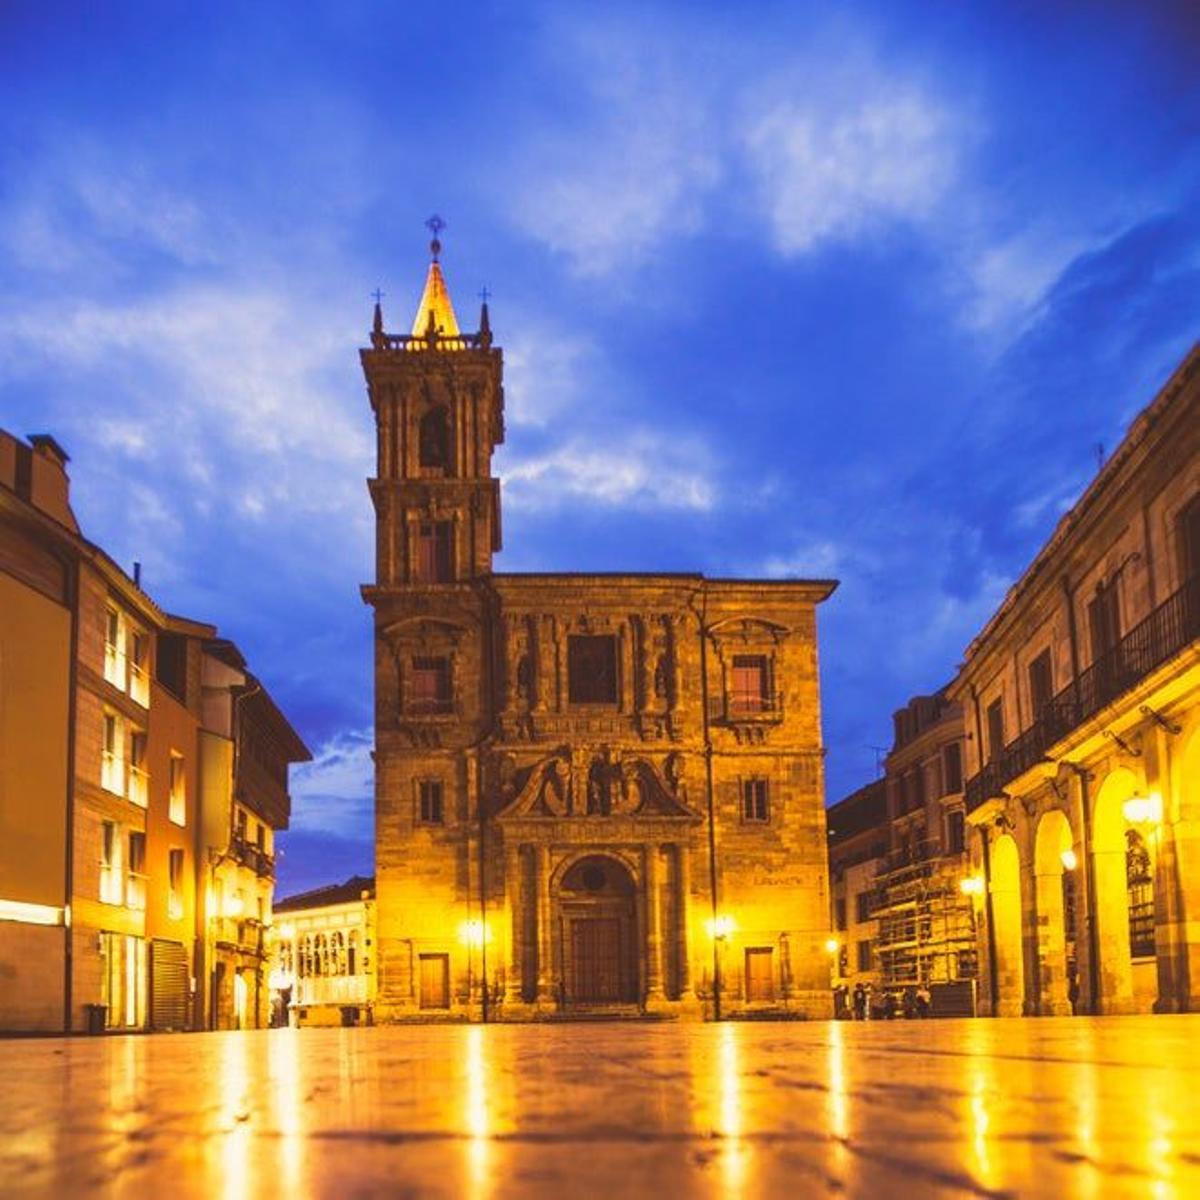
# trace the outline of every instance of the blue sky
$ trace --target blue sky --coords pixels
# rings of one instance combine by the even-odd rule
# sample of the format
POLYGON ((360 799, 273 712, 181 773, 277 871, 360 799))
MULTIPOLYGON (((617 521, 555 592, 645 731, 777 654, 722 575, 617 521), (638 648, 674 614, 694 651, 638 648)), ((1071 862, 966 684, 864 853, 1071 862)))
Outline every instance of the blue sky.
POLYGON ((830 799, 870 779, 895 706, 951 677, 963 648, 1096 468, 1096 446, 1111 446, 1200 333, 1200 14, 1194 3, 893 3, 705 5, 59 3, 6 1, 0 19, 0 421, 16 433, 52 431, 72 454, 74 504, 88 534, 126 564, 143 561, 147 589, 169 609, 215 622, 241 646, 318 756, 294 777, 293 830, 283 843, 282 892, 371 867, 369 622, 357 585, 371 577, 372 424, 357 360, 379 285, 390 329, 407 327, 422 284, 429 212, 446 217, 444 267, 463 322, 472 325, 479 286, 491 288, 493 325, 506 353, 509 435, 496 464, 504 483, 505 543, 497 569, 699 569, 716 574, 837 576, 843 585, 821 612, 822 669, 830 799))

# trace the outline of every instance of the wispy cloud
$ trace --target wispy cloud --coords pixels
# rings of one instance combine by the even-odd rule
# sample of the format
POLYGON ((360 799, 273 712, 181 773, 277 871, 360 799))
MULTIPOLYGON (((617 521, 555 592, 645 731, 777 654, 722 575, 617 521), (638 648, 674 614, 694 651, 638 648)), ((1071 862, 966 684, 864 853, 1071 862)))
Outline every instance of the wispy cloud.
POLYGON ((340 732, 321 745, 314 753, 312 761, 294 768, 291 775, 291 791, 293 803, 291 828, 298 831, 326 830, 336 834, 362 826, 373 810, 374 765, 372 760, 373 736, 371 729, 340 732))
POLYGON ((709 456, 692 440, 682 445, 650 433, 637 433, 610 440, 601 448, 574 439, 541 455, 512 461, 504 475, 506 502, 514 508, 542 511, 586 501, 614 507, 671 509, 705 511, 712 508, 718 491, 711 475, 702 468, 709 456))
POLYGON ((768 217, 775 246, 786 255, 806 252, 825 240, 854 237, 887 221, 927 219, 941 201, 955 176, 957 132, 945 105, 910 85, 882 77, 867 82, 875 94, 851 104, 814 103, 799 85, 790 90, 802 94, 777 98, 745 130, 745 147, 757 184, 759 202, 768 217))

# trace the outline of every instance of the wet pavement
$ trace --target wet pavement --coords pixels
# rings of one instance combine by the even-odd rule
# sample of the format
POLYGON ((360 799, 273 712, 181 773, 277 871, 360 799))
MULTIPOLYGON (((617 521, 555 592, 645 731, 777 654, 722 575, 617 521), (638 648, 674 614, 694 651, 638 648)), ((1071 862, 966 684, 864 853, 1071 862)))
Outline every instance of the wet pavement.
POLYGON ((616 1024, 313 1029, 0 1042, 4 1104, 0 1137, 0 1191, 6 1195, 507 1197, 746 1196, 1200 1196, 1200 1016, 868 1023, 616 1024))

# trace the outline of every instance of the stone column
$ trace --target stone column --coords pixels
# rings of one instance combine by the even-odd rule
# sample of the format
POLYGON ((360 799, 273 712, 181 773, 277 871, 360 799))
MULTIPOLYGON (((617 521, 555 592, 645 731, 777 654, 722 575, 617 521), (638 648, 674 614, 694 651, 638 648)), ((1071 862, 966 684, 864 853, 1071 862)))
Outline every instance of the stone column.
POLYGON ((691 866, 691 850, 687 843, 681 842, 677 844, 677 881, 678 893, 676 934, 678 947, 679 993, 680 999, 690 996, 692 991, 690 952, 691 866))
POLYGON ((523 908, 521 858, 519 845, 506 843, 504 850, 507 951, 505 986, 505 1004, 519 1003, 522 999, 523 967, 523 908))
POLYGON ((543 616, 531 617, 530 654, 532 665, 532 692, 531 699, 533 711, 544 712, 549 706, 555 658, 552 631, 549 619, 543 616))
POLYGON ((538 956, 537 989, 539 1003, 554 1003, 555 997, 552 957, 550 882, 550 854, 547 845, 537 845, 536 851, 537 923, 538 956))
POLYGON ((644 881, 646 912, 646 985, 648 1002, 661 1002, 664 998, 662 964, 662 919, 660 878, 661 874, 661 849, 657 843, 652 843, 644 849, 645 862, 644 881))
POLYGON ((640 709, 644 711, 651 710, 655 707, 654 685, 655 667, 653 656, 653 618, 642 617, 638 623, 640 635, 640 667, 639 674, 641 698, 640 709))

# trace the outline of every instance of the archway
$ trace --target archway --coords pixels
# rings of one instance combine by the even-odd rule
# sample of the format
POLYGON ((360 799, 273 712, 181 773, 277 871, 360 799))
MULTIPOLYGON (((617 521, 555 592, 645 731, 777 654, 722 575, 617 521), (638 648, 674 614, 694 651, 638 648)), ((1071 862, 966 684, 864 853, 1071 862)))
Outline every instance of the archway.
POLYGON ((1133 979, 1130 949, 1129 902, 1126 831, 1128 826, 1123 809, 1125 801, 1138 794, 1137 780, 1132 771, 1120 767, 1107 775, 1097 793, 1093 809, 1092 860, 1096 932, 1095 939, 1098 952, 1099 1012, 1127 1012, 1133 1008, 1133 979))
POLYGON ((1010 834, 1004 834, 997 839, 992 848, 990 866, 991 881, 990 888, 997 977, 995 982, 997 1002, 996 1015, 1021 1015, 1023 1009, 1024 977, 1022 950, 1019 855, 1016 842, 1010 834))
POLYGON ((614 858, 604 855, 588 855, 575 862, 564 874, 557 891, 564 999, 571 1005, 596 1005, 637 1002, 639 966, 637 948, 636 885, 627 867, 614 858))
POLYGON ((1035 844, 1035 885, 1038 979, 1038 1012, 1047 1015, 1064 1015, 1073 1012, 1078 985, 1076 952, 1076 881, 1077 863, 1070 824, 1062 810, 1052 809, 1043 815, 1038 823, 1035 844))

